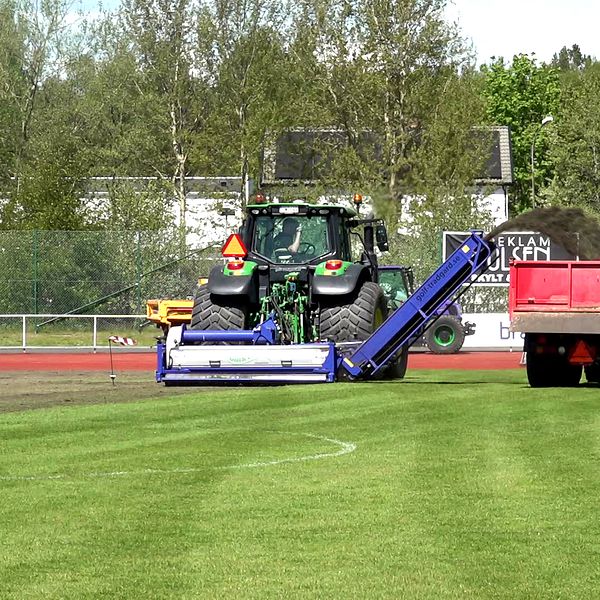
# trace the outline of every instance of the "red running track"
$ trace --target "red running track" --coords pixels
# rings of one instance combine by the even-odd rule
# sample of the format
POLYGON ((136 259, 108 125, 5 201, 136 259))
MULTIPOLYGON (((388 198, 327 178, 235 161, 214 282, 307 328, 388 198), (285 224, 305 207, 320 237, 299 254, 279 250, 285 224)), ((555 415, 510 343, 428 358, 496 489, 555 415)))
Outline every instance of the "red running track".
MULTIPOLYGON (((0 371, 110 371, 110 359, 107 353, 90 354, 84 353, 71 354, 63 353, 58 354, 48 353, 22 353, 18 354, 0 354, 0 371)), ((500 370, 518 368, 520 364, 521 352, 462 352, 451 355, 438 355, 425 353, 412 353, 409 358, 409 368, 416 369, 500 370)), ((156 355, 152 353, 137 353, 113 353, 113 365, 115 370, 126 371, 154 371, 156 366, 156 355)))

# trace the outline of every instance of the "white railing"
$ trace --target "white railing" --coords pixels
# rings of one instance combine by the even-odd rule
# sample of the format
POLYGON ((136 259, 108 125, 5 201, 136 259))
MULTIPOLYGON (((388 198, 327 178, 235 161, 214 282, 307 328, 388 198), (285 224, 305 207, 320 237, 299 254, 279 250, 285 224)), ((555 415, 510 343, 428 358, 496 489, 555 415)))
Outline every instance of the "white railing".
MULTIPOLYGON (((3 350, 21 348, 24 352, 28 349, 41 349, 64 348, 70 347, 80 349, 90 349, 96 352, 96 349, 108 347, 108 334, 101 337, 102 343, 98 343, 99 338, 98 323, 99 320, 122 320, 129 319, 133 321, 146 320, 146 315, 77 315, 55 314, 0 314, 0 321, 4 322, 12 320, 20 321, 21 335, 21 344, 5 345, 0 334, 0 349, 3 350), (68 344, 52 346, 53 345, 37 345, 28 343, 28 321, 35 319, 38 323, 52 320, 63 321, 69 319, 86 319, 90 321, 92 342, 91 345, 78 345, 74 346, 68 344)), ((120 335, 120 331, 111 331, 109 335, 120 335)))

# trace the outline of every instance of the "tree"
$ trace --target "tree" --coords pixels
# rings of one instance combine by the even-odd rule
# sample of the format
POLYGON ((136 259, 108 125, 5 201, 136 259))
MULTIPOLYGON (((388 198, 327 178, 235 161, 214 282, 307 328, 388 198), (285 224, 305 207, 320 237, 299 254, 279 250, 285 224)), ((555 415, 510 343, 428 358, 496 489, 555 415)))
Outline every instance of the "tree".
POLYGON ((1 0, 0 13, 3 17, 0 26, 0 40, 2 47, 0 62, 0 72, 3 84, 0 99, 8 105, 9 109, 15 117, 15 128, 11 137, 13 143, 11 163, 8 170, 16 180, 18 192, 21 181, 21 167, 28 157, 28 144, 32 134, 32 123, 35 117, 38 96, 44 79, 60 72, 62 61, 65 55, 65 45, 68 41, 68 26, 67 22, 68 4, 62 0, 50 0, 46 2, 38 3, 33 0, 1 0))
POLYGON ((140 99, 155 104, 160 122, 160 134, 164 140, 168 140, 171 150, 171 156, 168 162, 169 172, 159 172, 160 176, 171 180, 178 201, 181 227, 180 240, 183 254, 185 241, 185 220, 187 191, 185 181, 188 171, 188 163, 191 141, 195 133, 202 128, 206 115, 206 102, 208 91, 200 76, 194 76, 194 54, 196 43, 192 5, 191 0, 125 0, 122 11, 134 50, 137 64, 144 78, 138 89, 140 99))
POLYGON ((210 121, 205 130, 201 143, 197 143, 194 153, 195 165, 214 164, 215 157, 220 157, 220 169, 227 168, 240 175, 244 185, 251 175, 258 179, 260 150, 267 131, 279 130, 287 121, 285 115, 290 113, 287 100, 292 92, 289 80, 290 66, 284 48, 283 37, 289 8, 287 3, 273 0, 220 0, 203 5, 198 19, 199 68, 208 78, 214 91, 210 121))
MULTIPOLYGON (((326 0, 298 4, 294 26, 296 33, 290 47, 304 80, 310 83, 302 97, 311 112, 297 111, 303 125, 331 127, 345 133, 346 143, 333 150, 327 179, 328 189, 347 190, 358 187, 374 197, 379 215, 389 219, 391 231, 396 231, 403 198, 421 199, 412 204, 411 234, 418 237, 426 231, 419 246, 419 262, 427 261, 424 270, 437 261, 437 232, 446 227, 482 225, 473 212, 471 189, 482 164, 482 149, 473 144, 472 128, 483 123, 483 111, 477 75, 470 70, 470 56, 456 29, 445 22, 443 12, 445 1, 404 1, 391 3, 368 0, 345 1, 326 0)), ((401 250, 406 260, 407 247, 400 245, 401 250)))
POLYGON ((66 67, 63 82, 61 103, 68 106, 71 121, 76 122, 81 142, 80 151, 91 176, 133 176, 162 177, 172 182, 172 146, 165 125, 164 106, 158 93, 149 85, 146 73, 139 66, 139 60, 131 34, 115 21, 113 15, 107 15, 88 24, 86 31, 86 47, 71 60, 66 67))
POLYGON ((559 52, 554 54, 551 63, 552 67, 557 68, 561 71, 576 71, 581 70, 591 65, 593 61, 591 56, 582 53, 580 48, 576 43, 570 48, 563 46, 559 52))
POLYGON ((563 205, 582 206, 600 214, 600 112, 598 108, 598 98, 600 98, 600 64, 594 63, 564 85, 561 95, 560 109, 556 121, 554 134, 551 138, 550 157, 554 170, 554 178, 548 192, 548 196, 551 202, 563 205))
POLYGON ((364 28, 364 50, 369 59, 368 69, 376 75, 373 114, 376 129, 382 133, 385 140, 385 156, 389 194, 392 201, 399 198, 412 168, 411 154, 419 143, 420 132, 427 128, 427 123, 435 112, 436 101, 448 78, 454 76, 458 69, 467 65, 469 57, 457 30, 446 22, 444 15, 445 0, 427 0, 423 1, 407 0, 391 3, 378 0, 363 0, 359 16, 364 28))
POLYGON ((485 79, 483 94, 487 102, 487 114, 491 123, 510 126, 512 138, 515 180, 512 197, 512 211, 518 213, 531 207, 531 146, 534 144, 536 189, 541 190, 552 177, 552 167, 547 155, 547 147, 546 130, 541 130, 541 122, 547 115, 556 113, 559 103, 560 88, 558 70, 548 65, 538 65, 535 58, 522 54, 514 57, 511 66, 506 66, 502 58, 482 68, 485 79))
POLYGON ((75 125, 67 111, 70 103, 62 103, 60 95, 66 66, 72 51, 75 37, 68 24, 68 4, 60 0, 39 3, 22 0, 13 4, 4 1, 0 8, 4 17, 0 26, 0 73, 3 84, 0 90, 0 100, 4 108, 0 115, 10 115, 10 122, 0 118, 6 130, 3 160, 6 171, 10 177, 3 185, 2 192, 7 201, 2 207, 0 215, 3 228, 55 228, 72 229, 80 226, 85 218, 80 204, 79 181, 82 173, 77 150, 78 146, 75 125))

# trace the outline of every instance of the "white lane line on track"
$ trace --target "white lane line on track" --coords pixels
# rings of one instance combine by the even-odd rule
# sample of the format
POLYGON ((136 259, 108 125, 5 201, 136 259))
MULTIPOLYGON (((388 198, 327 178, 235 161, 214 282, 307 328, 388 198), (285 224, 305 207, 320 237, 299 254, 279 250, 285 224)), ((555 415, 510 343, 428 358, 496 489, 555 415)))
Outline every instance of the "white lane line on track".
POLYGON ((152 469, 152 468, 130 471, 94 472, 70 475, 64 474, 20 476, 16 475, 0 475, 0 481, 40 481, 61 480, 81 478, 102 478, 121 477, 139 475, 168 474, 187 474, 199 472, 211 469, 216 470, 228 470, 262 468, 284 464, 297 463, 339 457, 354 452, 358 446, 354 443, 309 433, 301 433, 281 432, 290 435, 296 435, 311 438, 338 446, 336 451, 265 461, 215 467, 206 466, 201 468, 187 467, 168 469, 152 469))

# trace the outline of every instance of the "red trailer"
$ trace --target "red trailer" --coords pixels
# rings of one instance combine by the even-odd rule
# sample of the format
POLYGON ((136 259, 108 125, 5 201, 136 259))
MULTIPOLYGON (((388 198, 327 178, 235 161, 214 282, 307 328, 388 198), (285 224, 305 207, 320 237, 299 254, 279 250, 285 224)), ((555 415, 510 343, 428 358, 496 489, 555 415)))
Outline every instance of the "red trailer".
POLYGON ((573 386, 579 384, 584 368, 588 382, 600 382, 600 261, 514 261, 510 268, 509 305, 512 331, 525 333, 525 349, 528 380, 532 387, 573 386))

